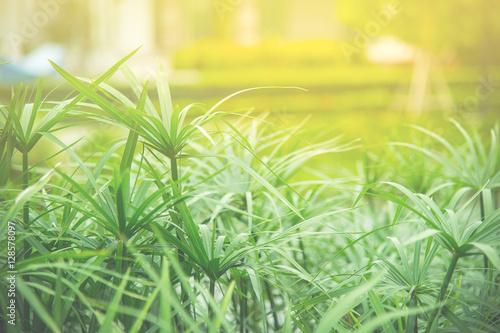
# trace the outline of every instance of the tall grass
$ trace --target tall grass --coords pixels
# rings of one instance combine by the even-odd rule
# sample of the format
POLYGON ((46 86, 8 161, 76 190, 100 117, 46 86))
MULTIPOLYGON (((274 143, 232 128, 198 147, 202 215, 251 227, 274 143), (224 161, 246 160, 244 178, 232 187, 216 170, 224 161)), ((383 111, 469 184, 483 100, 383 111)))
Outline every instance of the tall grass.
POLYGON ((225 98, 209 109, 195 103, 184 108, 173 105, 164 70, 158 63, 156 86, 158 101, 151 100, 149 82, 141 83, 125 65, 132 52, 95 80, 77 78, 53 63, 55 69, 77 92, 63 101, 51 102, 43 96, 41 80, 30 101, 27 91, 20 88, 13 92, 11 103, 0 108, 1 210, 0 302, 2 307, 1 332, 435 332, 497 332, 500 326, 499 277, 500 212, 498 198, 499 163, 498 128, 492 130, 491 144, 483 143, 479 136, 471 136, 460 123, 454 123, 466 143, 453 143, 425 129, 416 128, 445 147, 400 143, 389 146, 383 156, 368 151, 359 177, 338 179, 315 167, 320 158, 359 147, 340 138, 313 144, 304 139, 303 124, 287 129, 279 128, 245 110, 229 112, 223 109, 225 98), (59 139, 56 131, 69 125, 68 119, 78 117, 78 122, 93 121, 105 122, 127 131, 127 136, 113 140, 91 153, 59 139), (16 221, 16 326, 9 324, 6 309, 8 303, 7 224, 16 221), (30 164, 29 155, 43 137, 61 148, 56 156, 67 156, 70 162, 53 166, 53 156, 38 164, 30 164), (119 71, 127 79, 130 93, 125 93, 105 82, 119 71), (414 172, 393 174, 401 165, 415 168, 414 172), (194 107, 204 112, 199 117, 188 115, 194 107), (20 154, 21 166, 14 164, 20 154))

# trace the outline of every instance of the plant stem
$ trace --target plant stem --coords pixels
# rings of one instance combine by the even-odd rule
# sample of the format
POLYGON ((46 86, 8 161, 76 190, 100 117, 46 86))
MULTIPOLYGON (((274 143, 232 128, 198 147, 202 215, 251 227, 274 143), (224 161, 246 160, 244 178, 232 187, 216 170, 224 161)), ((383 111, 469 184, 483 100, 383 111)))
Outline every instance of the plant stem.
MULTIPOLYGON (((179 179, 178 173, 177 160, 177 156, 175 155, 170 159, 171 165, 171 177, 177 188, 180 189, 180 187, 177 183, 179 179)), ((189 297, 187 293, 183 284, 181 282, 180 287, 180 292, 181 290, 180 298, 182 305, 186 304, 185 308, 188 313, 190 312, 191 308, 189 303, 187 303, 189 297)), ((178 249, 177 258, 178 256, 178 261, 182 268, 183 261, 185 261, 184 254, 182 250, 178 249)), ((178 230, 177 232, 177 238, 181 241, 181 237, 178 230)), ((185 273, 189 275, 189 272, 186 272, 184 268, 185 273)), ((174 205, 174 208, 177 212, 177 209, 174 205)), ((173 194, 175 197, 175 190, 173 194)), ((182 220, 179 226, 181 226, 182 220)))
POLYGON ((244 279, 240 278, 241 290, 242 294, 246 296, 240 296, 240 331, 241 333, 245 333, 246 331, 246 327, 245 320, 247 316, 247 306, 246 291, 247 293, 246 286, 246 282, 244 279))
MULTIPOLYGON (((480 209, 481 221, 484 221, 486 213, 485 214, 484 197, 483 192, 481 192, 479 197, 480 203, 480 209)), ((487 274, 489 270, 489 261, 487 256, 485 255, 483 255, 484 265, 485 270, 485 274, 487 274)))
MULTIPOLYGON (((23 173, 22 179, 23 183, 23 190, 26 190, 29 186, 28 160, 28 153, 23 153, 22 161, 23 173)), ((23 205, 23 226, 27 232, 30 223, 29 218, 29 200, 23 205)), ((24 249, 25 251, 24 258, 27 259, 30 257, 31 251, 31 247, 30 249, 29 244, 25 239, 24 244, 24 249)), ((28 276, 26 276, 26 281, 28 281, 28 276)))
MULTIPOLYGON (((122 277, 128 268, 128 263, 125 259, 127 255, 127 250, 125 241, 123 238, 118 240, 117 245, 116 261, 116 265, 115 269, 119 276, 115 278, 115 283, 117 286, 121 284, 122 277)), ((122 319, 126 328, 129 328, 131 325, 131 317, 123 313, 122 319)), ((129 304, 129 298, 125 293, 122 297, 121 305, 125 309, 129 304)))
MULTIPOLYGON (((444 299, 447 290, 453 274, 457 263, 460 257, 460 254, 454 253, 443 281, 441 287, 438 299, 438 303, 441 303, 444 299)), ((429 333, 432 326, 438 315, 441 311, 441 306, 432 312, 430 317, 426 328, 425 333, 429 333)))
MULTIPOLYGON (((409 333, 418 333, 418 319, 417 314, 412 314, 414 315, 410 315, 407 321, 406 326, 406 332, 409 333)), ((409 309, 415 309, 417 306, 417 297, 415 291, 411 294, 411 299, 409 305, 409 309)))
MULTIPOLYGON (((29 164, 27 152, 23 152, 22 157, 22 173, 23 190, 26 190, 29 186, 29 177, 28 168, 29 164)), ((29 331, 31 325, 30 312, 30 307, 29 303, 25 298, 24 303, 24 314, 25 318, 24 322, 29 331)), ((27 232, 29 224, 29 200, 23 205, 23 226, 27 232)), ((31 248, 28 241, 24 240, 23 244, 24 252, 24 260, 29 259, 31 252, 31 248)), ((29 275, 25 275, 23 280, 29 283, 29 275)))
MULTIPOLYGON (((22 175, 23 185, 23 190, 26 190, 29 186, 28 162, 28 153, 23 153, 22 157, 23 177, 22 175)), ((27 228, 29 224, 29 203, 27 202, 23 207, 23 219, 24 227, 27 228)))
POLYGON ((267 295, 269 300, 274 323, 274 330, 277 331, 279 330, 279 323, 277 313, 275 307, 274 296, 273 298, 272 292, 270 288, 269 282, 265 281, 264 282, 265 286, 267 295))
MULTIPOLYGON (((177 156, 175 156, 170 159, 171 165, 171 175, 172 179, 176 184, 179 178, 178 177, 177 156)), ((179 187, 178 184, 177 186, 179 187)))
MULTIPOLYGON (((210 294, 215 301, 215 282, 214 280, 210 280, 210 284, 209 288, 210 294)), ((213 317, 213 309, 211 305, 209 304, 208 308, 209 318, 212 319, 213 317)))
POLYGON ((484 203, 483 192, 481 192, 479 197, 480 203, 480 209, 481 221, 484 221, 485 219, 485 210, 484 203))

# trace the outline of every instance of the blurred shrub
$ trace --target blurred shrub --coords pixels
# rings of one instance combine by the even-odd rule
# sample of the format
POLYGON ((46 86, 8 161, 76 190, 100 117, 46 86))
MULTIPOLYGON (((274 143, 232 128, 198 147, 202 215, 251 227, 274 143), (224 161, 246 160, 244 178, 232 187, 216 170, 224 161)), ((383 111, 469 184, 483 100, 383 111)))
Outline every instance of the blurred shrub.
POLYGON ((208 68, 212 69, 223 68, 247 68, 270 67, 274 68, 297 67, 321 67, 339 64, 345 65, 346 61, 340 47, 338 42, 323 40, 286 43, 275 41, 267 41, 255 46, 245 46, 237 45, 230 41, 218 39, 206 39, 179 50, 174 57, 174 66, 179 69, 192 68, 204 69, 208 68))

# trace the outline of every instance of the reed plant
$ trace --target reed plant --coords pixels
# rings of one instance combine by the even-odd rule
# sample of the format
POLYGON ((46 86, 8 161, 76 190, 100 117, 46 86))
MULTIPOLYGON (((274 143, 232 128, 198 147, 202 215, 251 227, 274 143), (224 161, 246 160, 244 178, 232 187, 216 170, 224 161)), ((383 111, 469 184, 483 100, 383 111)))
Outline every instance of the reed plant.
POLYGON ((498 128, 492 130, 490 144, 464 130, 463 125, 452 122, 464 138, 464 145, 453 143, 424 128, 416 128, 444 147, 404 143, 391 144, 383 157, 367 149, 360 171, 351 178, 337 178, 339 173, 317 167, 322 157, 341 156, 345 150, 359 149, 358 143, 344 141, 341 137, 311 144, 302 132, 306 124, 281 129, 247 109, 224 111, 225 101, 249 90, 237 92, 208 108, 195 103, 182 108, 172 102, 164 68, 158 62, 156 83, 140 82, 125 64, 133 51, 96 79, 78 78, 53 63, 55 69, 75 91, 61 102, 43 97, 42 80, 33 91, 21 87, 13 91, 11 102, 0 107, 0 244, 0 301, 1 307, 0 332, 408 332, 497 332, 500 326, 499 279, 500 211, 498 207, 499 157, 498 128), (62 141, 57 131, 86 122, 103 122, 125 134, 91 151, 62 141), (8 233, 15 224, 16 325, 12 325, 6 309, 10 301, 8 233), (59 151, 34 164, 28 157, 43 139, 59 147, 59 151), (128 86, 118 89, 108 80, 121 72, 128 86), (403 165, 420 169, 410 173, 393 172, 403 165), (67 159, 61 165, 54 162, 63 156, 67 159), (158 98, 151 98, 154 84, 158 98))

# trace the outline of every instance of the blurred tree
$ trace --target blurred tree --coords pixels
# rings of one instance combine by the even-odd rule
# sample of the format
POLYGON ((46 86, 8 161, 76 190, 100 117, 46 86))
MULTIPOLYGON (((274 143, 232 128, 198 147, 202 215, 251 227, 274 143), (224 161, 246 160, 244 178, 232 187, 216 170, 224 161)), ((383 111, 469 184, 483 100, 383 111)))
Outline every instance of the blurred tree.
POLYGON ((489 54, 488 59, 499 61, 499 49, 497 45, 500 35, 500 20, 492 20, 492 14, 500 12, 500 1, 494 0, 456 0, 452 2, 423 0, 424 1, 396 0, 360 0, 356 1, 338 0, 338 13, 341 20, 371 38, 375 38, 380 35, 392 35, 398 37, 407 42, 417 46, 434 55, 453 55, 462 62, 478 64, 486 60, 484 55, 489 54))
MULTIPOLYGON (((483 78, 489 78, 488 68, 494 61, 499 62, 499 50, 496 44, 500 37, 500 21, 491 19, 492 13, 500 12, 500 1, 490 0, 456 0, 452 2, 425 0, 418 1, 402 0, 360 0, 356 1, 338 0, 338 11, 340 19, 355 29, 352 43, 344 44, 343 50, 346 57, 356 53, 362 53, 367 45, 381 35, 393 35, 417 47, 414 65, 414 69, 405 108, 418 113, 425 109, 438 109, 449 110, 453 108, 453 102, 440 67, 442 60, 468 64, 481 65, 483 78), (434 87, 434 96, 430 91, 434 87)), ((487 104, 486 98, 481 103, 487 104)))

